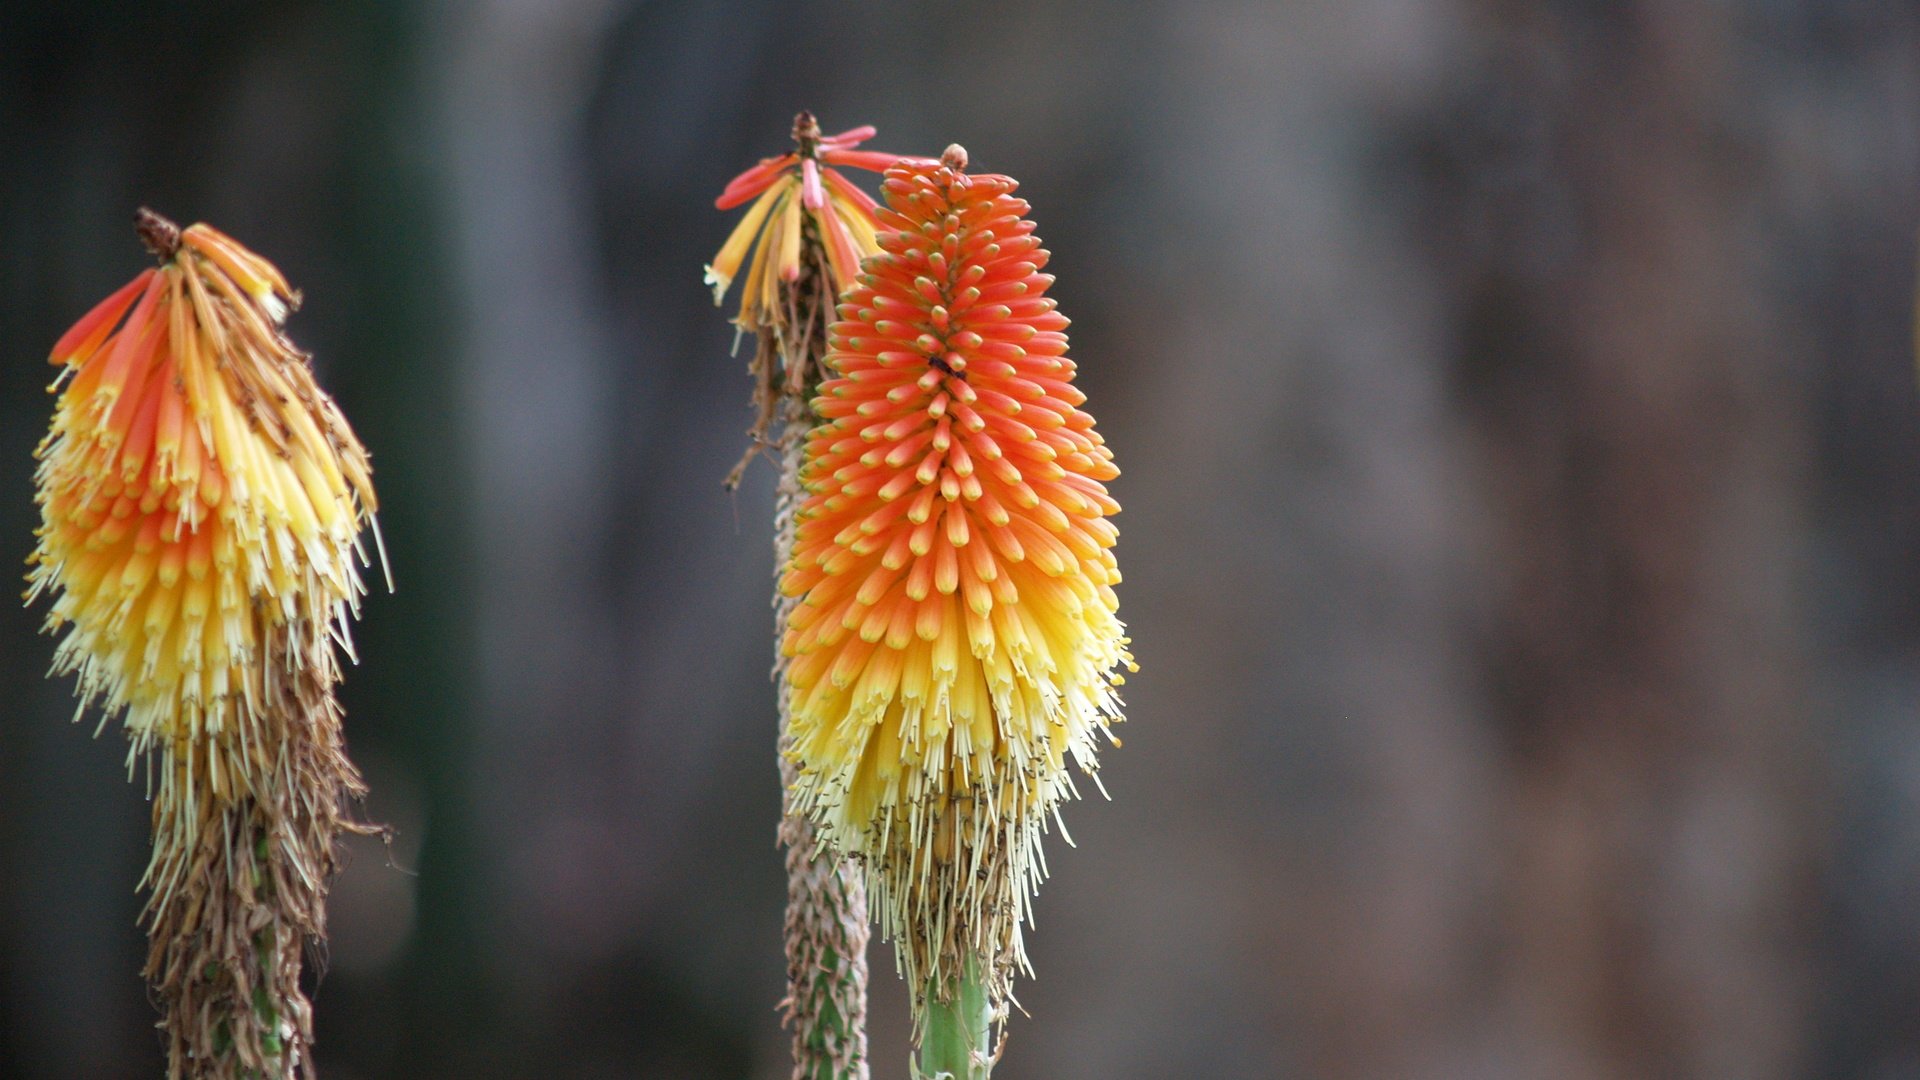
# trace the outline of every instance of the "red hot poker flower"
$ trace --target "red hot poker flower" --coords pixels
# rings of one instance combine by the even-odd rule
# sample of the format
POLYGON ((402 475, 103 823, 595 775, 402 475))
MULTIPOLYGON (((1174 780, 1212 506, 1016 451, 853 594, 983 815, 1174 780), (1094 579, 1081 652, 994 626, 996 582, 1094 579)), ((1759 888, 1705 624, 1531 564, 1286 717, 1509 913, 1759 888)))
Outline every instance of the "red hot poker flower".
POLYGON ((840 375, 824 383, 814 406, 825 421, 809 439, 796 547, 782 589, 803 598, 787 625, 791 727, 799 773, 793 796, 838 848, 864 858, 882 930, 893 938, 922 1008, 951 996, 958 982, 984 975, 994 1001, 1004 1001, 1011 972, 1024 964, 1019 926, 1044 870, 1040 834, 1074 789, 1066 761, 1093 770, 1097 737, 1120 718, 1116 667, 1133 665, 1117 612, 1114 502, 1103 485, 1118 473, 1076 386, 1062 317, 1045 294, 1053 279, 1014 180, 968 173, 957 146, 940 164, 900 163, 886 172, 878 254, 842 298, 826 361, 840 375))

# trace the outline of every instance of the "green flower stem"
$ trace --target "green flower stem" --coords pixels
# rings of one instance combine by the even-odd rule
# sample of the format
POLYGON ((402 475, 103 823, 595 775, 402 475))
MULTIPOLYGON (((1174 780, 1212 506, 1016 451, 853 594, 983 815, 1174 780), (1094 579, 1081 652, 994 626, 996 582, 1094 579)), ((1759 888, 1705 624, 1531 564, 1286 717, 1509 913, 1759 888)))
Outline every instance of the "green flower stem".
POLYGON ((992 1012, 978 965, 970 963, 966 972, 944 1001, 934 986, 928 989, 923 1033, 915 1076, 921 1080, 986 1080, 991 1070, 992 1058, 990 1041, 992 1012))

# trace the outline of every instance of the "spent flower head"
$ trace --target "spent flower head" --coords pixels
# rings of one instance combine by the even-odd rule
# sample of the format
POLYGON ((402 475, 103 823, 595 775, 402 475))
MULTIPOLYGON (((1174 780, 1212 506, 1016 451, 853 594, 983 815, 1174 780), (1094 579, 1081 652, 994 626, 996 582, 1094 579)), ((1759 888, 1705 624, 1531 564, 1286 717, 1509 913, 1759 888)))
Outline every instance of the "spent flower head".
POLYGON ((823 254, 829 295, 837 295, 857 274, 861 260, 877 251, 874 238, 875 201, 836 169, 835 165, 882 171, 906 157, 856 148, 877 133, 871 125, 824 137, 811 112, 797 115, 793 129, 794 151, 763 160, 731 181, 714 205, 724 211, 752 201, 749 208, 705 272, 719 305, 744 264, 748 269, 736 324, 749 333, 782 326, 791 319, 781 286, 798 282, 806 270, 802 228, 812 230, 823 254))
POLYGON ((757 346, 749 369, 755 380, 756 421, 749 431, 753 444, 728 476, 726 487, 736 487, 755 452, 770 447, 781 414, 805 418, 805 400, 821 377, 827 327, 838 295, 856 277, 862 260, 878 252, 874 234, 876 202, 832 166, 843 165, 880 171, 898 162, 926 160, 856 148, 876 132, 869 125, 824 137, 812 113, 798 113, 791 131, 796 150, 762 161, 733 180, 715 203, 722 210, 753 202, 705 273, 718 305, 744 264, 747 268, 739 313, 733 321, 741 334, 754 334, 757 346))

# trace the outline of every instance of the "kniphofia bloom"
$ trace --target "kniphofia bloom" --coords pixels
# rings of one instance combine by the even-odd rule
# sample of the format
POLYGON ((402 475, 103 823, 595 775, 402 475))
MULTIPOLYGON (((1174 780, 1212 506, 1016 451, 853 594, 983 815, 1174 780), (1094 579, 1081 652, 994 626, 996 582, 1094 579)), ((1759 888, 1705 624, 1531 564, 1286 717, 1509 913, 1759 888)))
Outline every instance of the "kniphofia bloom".
POLYGON ((60 368, 52 429, 38 450, 39 543, 31 562, 29 598, 52 594, 48 630, 64 631, 54 662, 57 673, 77 673, 80 706, 124 717, 132 761, 145 755, 153 799, 153 847, 145 921, 154 942, 147 973, 162 1001, 175 1074, 292 1076, 303 1060, 311 1023, 298 982, 301 949, 324 929, 323 900, 345 796, 364 790, 344 751, 333 689, 340 676, 334 642, 347 646, 347 623, 363 590, 355 563, 359 535, 377 509, 366 452, 279 325, 299 298, 274 266, 207 224, 184 229, 142 210, 140 235, 161 261, 87 313, 56 344, 49 360, 60 368))
POLYGON ((840 303, 826 361, 838 374, 823 384, 814 407, 824 421, 808 439, 797 543, 782 589, 802 598, 786 629, 796 799, 838 848, 863 858, 878 918, 916 990, 918 1012, 982 972, 996 1003, 1003 1003, 1012 972, 1025 966, 1020 926, 1044 872, 1040 835, 1075 788, 1068 763, 1093 771, 1098 737, 1121 718, 1117 668, 1133 666, 1117 611, 1114 513, 1120 509, 1103 485, 1118 473, 1076 386, 1062 317, 1048 297, 1047 257, 1009 177, 968 174, 957 146, 939 163, 903 162, 886 171, 876 255, 840 303))

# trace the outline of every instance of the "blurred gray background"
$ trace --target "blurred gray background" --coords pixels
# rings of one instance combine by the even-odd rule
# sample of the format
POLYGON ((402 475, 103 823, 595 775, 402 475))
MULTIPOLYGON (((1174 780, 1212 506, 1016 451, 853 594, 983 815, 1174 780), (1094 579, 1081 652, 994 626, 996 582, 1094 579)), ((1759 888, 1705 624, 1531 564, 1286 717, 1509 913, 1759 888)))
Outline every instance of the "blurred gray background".
MULTIPOLYGON (((370 1078, 784 1077, 770 625, 770 468, 730 498, 718 483, 742 448, 749 383, 699 274, 733 223, 710 202, 732 174, 782 147, 792 113, 813 108, 830 130, 877 123, 876 148, 924 154, 962 141, 979 169, 1018 176, 1053 258, 1087 392, 1121 466, 1123 605, 1143 667, 1098 799, 1068 808, 1077 849, 1055 842, 1002 1078, 1920 1078, 1920 417, 1913 358, 1914 237, 1920 229, 1920 7, 1888 0, 1302 0, 1285 3, 761 3, 7 0, 0 15, 0 566, 32 549, 31 452, 51 412, 45 351, 68 323, 146 263, 129 224, 136 204, 216 224, 277 262, 309 298, 291 325, 374 453, 399 592, 369 602, 346 691, 351 746, 374 786, 365 813, 400 830, 392 852, 364 844, 338 885, 318 1015, 323 1076, 370 1078)), ((0 603, 0 1077, 158 1076, 135 920, 147 822, 116 730, 90 740, 31 613, 0 603)), ((875 1077, 905 1075, 905 991, 875 952, 875 1077)))

